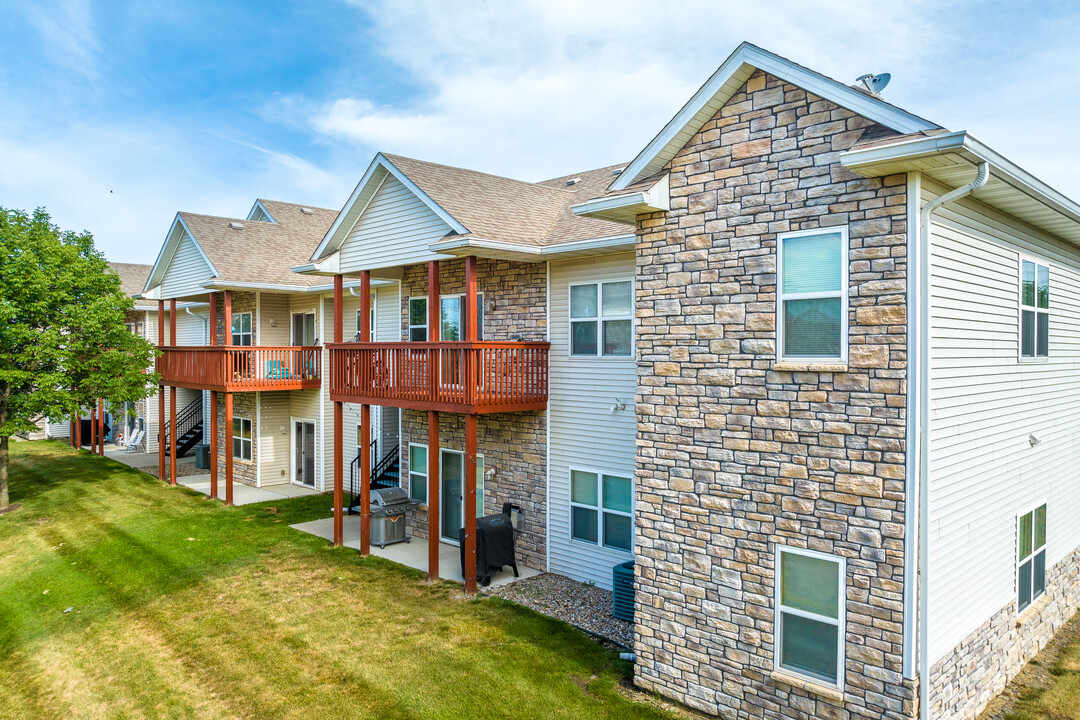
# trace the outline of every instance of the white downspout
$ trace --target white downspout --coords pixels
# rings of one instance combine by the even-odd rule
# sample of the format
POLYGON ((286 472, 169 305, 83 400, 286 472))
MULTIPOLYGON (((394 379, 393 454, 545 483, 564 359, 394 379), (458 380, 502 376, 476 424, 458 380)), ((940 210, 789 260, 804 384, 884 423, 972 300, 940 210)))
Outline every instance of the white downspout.
POLYGON ((919 448, 920 452, 918 481, 919 515, 919 538, 918 545, 920 584, 919 589, 919 633, 918 642, 919 664, 919 703, 921 720, 929 720, 929 691, 930 669, 929 630, 930 510, 930 447, 929 440, 930 418, 930 289, 931 285, 930 230, 932 215, 938 208, 983 187, 989 179, 990 165, 985 161, 980 164, 977 176, 971 183, 931 200, 922 207, 918 240, 919 258, 919 290, 918 380, 919 448))

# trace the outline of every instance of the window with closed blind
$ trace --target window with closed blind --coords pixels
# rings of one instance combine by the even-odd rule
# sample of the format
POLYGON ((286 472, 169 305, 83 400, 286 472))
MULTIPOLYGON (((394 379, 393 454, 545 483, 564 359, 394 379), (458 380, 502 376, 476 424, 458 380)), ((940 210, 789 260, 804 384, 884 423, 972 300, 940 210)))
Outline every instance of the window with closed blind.
POLYGON ((842 558, 812 551, 780 546, 777 552, 776 565, 777 571, 775 607, 776 638, 775 665, 777 669, 805 676, 814 680, 839 687, 843 685, 844 649, 844 590, 845 564, 842 558))
POLYGON ((780 234, 777 240, 777 266, 778 300, 777 313, 778 357, 782 360, 806 361, 811 360, 844 361, 847 354, 847 250, 848 240, 846 228, 826 228, 817 230, 780 234))

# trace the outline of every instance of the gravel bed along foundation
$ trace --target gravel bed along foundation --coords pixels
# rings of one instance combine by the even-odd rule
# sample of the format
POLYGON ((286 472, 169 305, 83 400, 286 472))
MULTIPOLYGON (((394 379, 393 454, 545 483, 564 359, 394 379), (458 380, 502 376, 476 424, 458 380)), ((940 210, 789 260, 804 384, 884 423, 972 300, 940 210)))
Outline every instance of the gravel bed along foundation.
POLYGON ((629 649, 633 647, 633 624, 612 617, 612 592, 558 575, 546 573, 514 582, 500 587, 483 589, 485 594, 504 598, 598 635, 629 649))

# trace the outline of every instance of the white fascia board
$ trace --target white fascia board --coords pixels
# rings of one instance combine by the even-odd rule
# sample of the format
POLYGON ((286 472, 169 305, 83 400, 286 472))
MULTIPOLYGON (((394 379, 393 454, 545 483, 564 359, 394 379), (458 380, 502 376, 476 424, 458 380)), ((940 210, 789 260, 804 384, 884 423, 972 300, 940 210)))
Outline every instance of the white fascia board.
POLYGON ((335 251, 333 253, 319 261, 311 262, 289 268, 292 272, 300 274, 321 275, 335 275, 339 273, 340 263, 340 256, 339 252, 335 251))
POLYGON ((248 214, 245 220, 252 221, 252 217, 257 209, 262 211, 264 213, 271 223, 277 224, 276 220, 264 205, 257 199, 248 214))
POLYGON ((652 166, 666 150, 673 156, 682 145, 677 138, 684 133, 695 134, 708 118, 697 117, 708 104, 717 100, 726 83, 739 73, 752 74, 754 69, 759 69, 876 122, 905 134, 935 129, 937 126, 922 118, 744 41, 626 168, 609 188, 613 191, 623 189, 654 172, 658 172, 666 163, 666 159, 656 167, 652 166), (670 148, 674 143, 680 143, 678 148, 670 148))
POLYGON ((472 237, 441 241, 429 245, 429 250, 436 253, 452 255, 476 254, 468 251, 489 251, 505 254, 519 255, 525 261, 536 261, 543 258, 590 251, 612 251, 622 249, 632 249, 636 240, 633 234, 601 237, 544 246, 529 246, 472 237))
POLYGON ((210 290, 257 290, 283 292, 306 292, 309 286, 297 286, 282 284, 272 284, 252 282, 220 280, 221 279, 214 279, 204 283, 200 286, 210 290))
MULTIPOLYGON (((380 152, 375 157, 321 243, 311 257, 312 262, 318 262, 324 255, 339 249, 348 230, 343 229, 347 219, 353 215, 352 211, 368 186, 375 178, 377 171, 382 170, 396 178, 455 231, 459 234, 468 234, 468 230, 413 182, 380 152)), ((356 225, 369 203, 365 202, 364 208, 349 221, 349 229, 356 225)), ((380 187, 385 179, 384 175, 377 178, 380 187)), ((377 187, 372 189, 371 198, 378 191, 377 187)))
MULTIPOLYGON (((371 278, 370 281, 370 288, 375 289, 381 287, 389 287, 396 286, 398 282, 391 280, 371 278)), ((312 286, 306 289, 306 292, 322 294, 335 290, 333 284, 327 284, 325 285, 312 286)), ((361 287, 362 281, 358 280, 343 282, 343 289, 357 288, 361 287)))
POLYGON ((969 153, 969 159, 975 163, 984 162, 991 163, 991 175, 1076 222, 1080 222, 1080 205, 1029 173, 964 131, 951 133, 910 140, 858 150, 851 150, 840 156, 842 166, 852 169, 867 168, 879 163, 911 159, 949 152, 969 153))
POLYGON ((669 176, 665 175, 646 191, 593 199, 571 206, 571 210, 576 216, 591 216, 633 224, 636 215, 653 212, 670 210, 669 176))

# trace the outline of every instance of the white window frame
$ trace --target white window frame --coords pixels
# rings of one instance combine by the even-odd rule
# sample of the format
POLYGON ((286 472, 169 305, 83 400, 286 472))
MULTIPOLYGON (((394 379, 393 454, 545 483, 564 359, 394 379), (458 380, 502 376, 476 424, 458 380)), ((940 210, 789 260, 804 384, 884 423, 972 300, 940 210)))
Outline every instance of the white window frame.
POLYGON ((1052 266, 1048 260, 1031 255, 1020 254, 1018 258, 1017 305, 1017 358, 1020 363, 1045 363, 1049 361, 1051 309, 1053 293, 1049 290, 1052 266), (1023 313, 1026 309, 1035 312, 1034 336, 1035 348, 1035 356, 1023 356, 1023 313), (1023 304, 1023 265, 1025 261, 1035 264, 1035 306, 1027 306, 1023 304), (1040 265, 1046 267, 1048 272, 1048 292, 1051 296, 1048 300, 1048 307, 1044 309, 1038 307, 1038 269, 1040 265), (1047 356, 1038 356, 1038 317, 1040 313, 1046 315, 1048 328, 1047 337, 1047 356))
POLYGON ((570 510, 568 520, 568 537, 570 542, 591 547, 598 547, 618 553, 632 555, 636 546, 635 497, 636 480, 633 473, 626 473, 598 470, 594 468, 574 465, 568 468, 568 497, 570 510), (605 475, 622 479, 630 479, 631 512, 627 513, 622 511, 608 509, 603 507, 603 479, 605 475), (631 546, 629 551, 605 543, 603 517, 604 513, 631 518, 631 546), (573 475, 576 472, 596 474, 597 506, 589 505, 573 501, 573 475), (573 521, 573 511, 575 507, 597 512, 597 541, 593 542, 574 536, 573 521))
POLYGON ((1017 601, 1017 614, 1022 615, 1031 609, 1039 598, 1046 594, 1046 577, 1048 568, 1046 561, 1046 551, 1049 535, 1049 504, 1046 500, 1042 500, 1016 514, 1014 521, 1014 597, 1017 601), (1034 583, 1034 558, 1041 549, 1044 555, 1044 587, 1042 592, 1036 597, 1033 584, 1031 598, 1027 606, 1021 609, 1019 605, 1020 573, 1021 566, 1025 563, 1032 563, 1032 578, 1031 582, 1034 583), (1028 514, 1032 514, 1032 549, 1027 559, 1022 562, 1020 558, 1020 530, 1021 518, 1028 514), (1046 505, 1046 514, 1043 545, 1036 547, 1034 543, 1034 514, 1037 509, 1046 505))
POLYGON ((312 315, 312 325, 315 337, 315 343, 318 344, 318 317, 315 307, 304 310, 299 310, 290 312, 289 321, 290 346, 293 342, 294 324, 295 316, 300 315, 304 316, 308 315, 312 315))
MULTIPOLYGON (((377 293, 373 291, 370 294, 370 306, 369 310, 370 318, 370 334, 368 341, 373 342, 377 341, 376 337, 377 309, 377 293)), ((356 318, 355 335, 360 334, 361 324, 361 318, 362 308, 356 309, 356 318)))
MULTIPOLYGON (((252 329, 248 332, 242 332, 235 333, 229 327, 230 340, 233 340, 232 345, 239 347, 246 347, 254 345, 255 331, 255 319, 253 313, 249 311, 232 313, 231 322, 236 322, 246 315, 250 318, 249 326, 252 329), (251 342, 246 346, 234 341, 238 337, 242 340, 246 334, 251 342)), ((290 336, 291 334, 291 324, 290 326, 290 336)))
POLYGON ((636 356, 636 288, 634 278, 617 278, 608 280, 568 283, 567 290, 567 356, 574 358, 600 358, 608 360, 633 360, 636 356), (625 355, 603 354, 603 321, 630 320, 631 333, 629 353, 625 355), (629 313, 625 315, 605 316, 603 305, 603 285, 629 282, 631 293, 629 313), (572 318, 572 288, 580 286, 595 286, 597 290, 597 316, 590 318, 572 318), (573 353, 573 331, 574 323, 595 322, 597 326, 597 346, 595 354, 573 353))
POLYGON ((314 418, 310 418, 290 416, 289 428, 290 446, 290 484, 302 487, 313 488, 318 486, 319 465, 318 460, 318 444, 319 440, 318 423, 314 418), (314 484, 310 486, 306 485, 296 477, 296 461, 297 455, 301 450, 296 443, 296 423, 312 424, 314 429, 315 445, 315 475, 312 480, 314 484))
POLYGON ((407 305, 406 310, 408 327, 406 340, 410 342, 426 342, 430 340, 430 335, 428 325, 428 312, 427 303, 428 297, 426 296, 410 296, 407 301, 407 305), (412 314, 411 309, 413 301, 423 300, 425 303, 424 324, 412 324, 412 314), (422 328, 425 332, 425 339, 422 341, 412 341, 412 330, 422 328))
MULTIPOLYGON (((412 330, 422 328, 425 330, 426 341, 430 341, 430 334, 428 324, 428 315, 426 311, 424 316, 425 320, 423 325, 418 324, 416 325, 411 324, 411 306, 412 302, 419 300, 427 301, 429 297, 425 296, 410 296, 408 299, 407 311, 409 323, 408 328, 408 336, 411 340, 412 330)), ((484 292, 477 292, 478 315, 481 317, 481 323, 477 335, 477 339, 482 341, 484 329, 483 324, 483 320, 487 314, 483 307, 484 297, 484 292)), ((441 305, 443 299, 454 298, 464 298, 466 293, 447 293, 439 295, 440 303, 439 311, 440 329, 440 341, 443 340, 441 332, 442 309, 441 305)))
POLYGON ((848 358, 850 325, 849 320, 849 259, 850 251, 848 226, 832 226, 828 227, 780 233, 776 239, 776 297, 775 320, 777 346, 775 351, 779 362, 802 363, 826 362, 837 363, 846 363, 848 358), (826 291, 803 293, 783 293, 783 240, 790 238, 835 234, 840 232, 842 249, 841 266, 841 282, 839 291, 826 291), (784 353, 785 344, 784 331, 784 300, 820 299, 837 297, 838 293, 841 300, 841 352, 839 356, 803 356, 787 357, 784 353))
POLYGON ((428 499, 428 481, 429 477, 427 463, 423 468, 423 472, 418 472, 412 467, 411 458, 411 450, 412 446, 425 448, 425 456, 429 457, 429 449, 427 443, 414 443, 410 442, 407 449, 409 464, 409 498, 413 500, 418 500, 413 493, 413 476, 414 474, 423 476, 425 492, 425 498, 422 502, 427 505, 428 499))
POLYGON ((774 670, 806 679, 813 683, 844 691, 846 648, 846 558, 839 556, 792 546, 777 544, 774 555, 774 625, 773 640, 774 670), (782 605, 782 557, 783 553, 791 553, 839 564, 838 581, 838 617, 835 619, 782 605), (808 673, 781 665, 782 630, 782 616, 784 612, 816 621, 837 626, 837 679, 835 683, 808 673))
POLYGON ((245 462, 253 462, 253 454, 254 430, 255 425, 252 419, 238 416, 233 416, 234 423, 239 421, 241 435, 238 436, 234 434, 234 428, 230 428, 231 445, 230 450, 233 454, 233 459, 245 462), (247 422, 249 426, 249 430, 250 438, 246 440, 243 437, 243 423, 247 422), (241 453, 239 456, 235 454, 235 441, 240 439, 240 447, 241 453), (248 458, 243 457, 244 443, 246 442, 248 446, 248 458))

